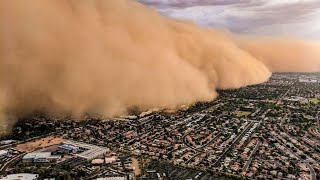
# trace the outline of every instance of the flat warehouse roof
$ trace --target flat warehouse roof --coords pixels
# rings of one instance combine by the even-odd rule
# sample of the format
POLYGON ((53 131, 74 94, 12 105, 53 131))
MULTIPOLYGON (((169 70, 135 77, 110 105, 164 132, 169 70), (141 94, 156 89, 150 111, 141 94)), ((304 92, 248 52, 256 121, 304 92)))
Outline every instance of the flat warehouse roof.
POLYGON ((87 159, 91 159, 96 157, 110 150, 109 149, 109 148, 102 147, 94 145, 84 143, 80 142, 73 141, 67 140, 69 141, 62 142, 65 144, 77 147, 82 147, 80 148, 89 149, 79 154, 76 155, 78 156, 87 159))

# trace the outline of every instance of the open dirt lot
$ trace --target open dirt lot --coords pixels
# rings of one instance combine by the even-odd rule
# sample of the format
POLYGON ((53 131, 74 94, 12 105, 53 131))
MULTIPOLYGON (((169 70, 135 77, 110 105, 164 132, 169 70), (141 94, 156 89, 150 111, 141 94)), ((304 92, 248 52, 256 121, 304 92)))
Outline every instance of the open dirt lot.
POLYGON ((42 138, 38 140, 32 141, 17 145, 16 148, 17 149, 21 151, 29 152, 38 151, 42 149, 43 148, 54 145, 58 144, 64 141, 63 140, 62 138, 56 138, 52 136, 47 136, 49 137, 42 138))

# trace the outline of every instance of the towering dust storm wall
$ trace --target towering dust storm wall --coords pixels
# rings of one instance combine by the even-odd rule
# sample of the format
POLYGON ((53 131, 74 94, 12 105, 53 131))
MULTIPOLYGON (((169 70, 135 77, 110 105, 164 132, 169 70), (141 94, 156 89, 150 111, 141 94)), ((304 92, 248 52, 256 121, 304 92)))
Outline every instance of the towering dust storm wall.
POLYGON ((78 116, 84 113, 96 113, 106 116, 112 116, 125 113, 127 109, 133 106, 137 106, 143 109, 154 108, 173 108, 198 101, 206 101, 214 99, 216 95, 215 89, 235 88, 265 82, 270 76, 272 71, 316 71, 320 70, 319 49, 317 42, 306 42, 301 40, 240 37, 224 32, 212 29, 198 27, 190 22, 179 21, 162 17, 155 11, 131 0, 31 0, 27 1, 19 0, 1 0, 0 5, 0 112, 4 115, 22 115, 36 111, 58 114, 70 114, 78 116))

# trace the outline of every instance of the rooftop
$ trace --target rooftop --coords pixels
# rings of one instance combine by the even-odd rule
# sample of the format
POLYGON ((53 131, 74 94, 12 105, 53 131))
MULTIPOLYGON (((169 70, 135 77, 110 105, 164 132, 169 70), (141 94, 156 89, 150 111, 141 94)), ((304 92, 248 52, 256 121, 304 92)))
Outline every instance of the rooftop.
POLYGON ((0 156, 5 155, 9 152, 6 150, 0 150, 0 156))
POLYGON ((48 158, 59 157, 61 156, 53 156, 52 157, 51 152, 32 152, 34 153, 29 153, 24 156, 23 159, 31 159, 44 158, 48 158))
POLYGON ((8 179, 9 180, 15 179, 16 180, 34 180, 38 178, 38 174, 21 173, 20 173, 18 174, 12 174, 8 175, 3 178, 4 180, 8 179))
POLYGON ((62 144, 64 145, 60 145, 59 148, 61 148, 69 150, 77 149, 79 148, 70 144, 62 144))

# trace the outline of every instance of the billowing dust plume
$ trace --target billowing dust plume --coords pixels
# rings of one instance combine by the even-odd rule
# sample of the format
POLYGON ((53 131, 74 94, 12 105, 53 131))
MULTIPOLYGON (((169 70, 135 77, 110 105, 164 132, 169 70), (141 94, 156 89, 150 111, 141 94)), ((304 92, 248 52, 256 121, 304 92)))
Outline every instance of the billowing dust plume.
POLYGON ((272 71, 320 71, 320 47, 318 43, 291 39, 239 37, 226 32, 199 27, 189 22, 174 20, 162 17, 154 10, 131 0, 1 0, 0 5, 0 113, 4 123, 3 115, 23 115, 37 111, 49 114, 68 114, 80 116, 87 112, 107 116, 112 116, 125 113, 128 108, 135 106, 142 109, 155 108, 174 108, 197 101, 206 101, 214 99, 217 95, 215 89, 235 88, 265 82, 270 76, 272 71))

